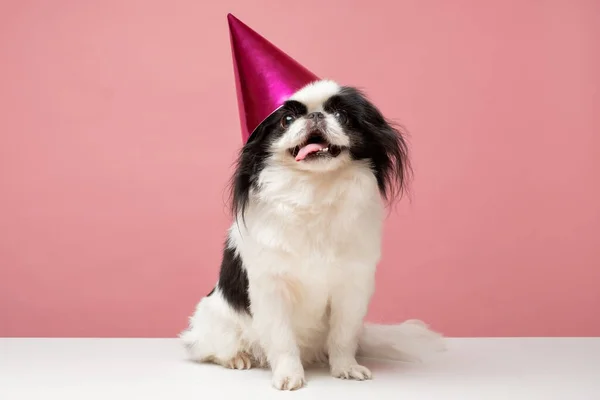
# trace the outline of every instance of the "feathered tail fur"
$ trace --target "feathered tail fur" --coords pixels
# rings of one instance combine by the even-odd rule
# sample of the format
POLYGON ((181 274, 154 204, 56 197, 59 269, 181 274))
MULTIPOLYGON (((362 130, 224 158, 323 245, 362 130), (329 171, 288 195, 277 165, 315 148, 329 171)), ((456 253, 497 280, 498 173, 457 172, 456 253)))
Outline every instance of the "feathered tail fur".
POLYGON ((359 342, 359 349, 357 354, 359 357, 383 359, 410 362, 419 362, 429 354, 445 350, 445 344, 442 335, 429 329, 425 323, 419 320, 408 320, 400 324, 393 325, 365 324, 359 342))

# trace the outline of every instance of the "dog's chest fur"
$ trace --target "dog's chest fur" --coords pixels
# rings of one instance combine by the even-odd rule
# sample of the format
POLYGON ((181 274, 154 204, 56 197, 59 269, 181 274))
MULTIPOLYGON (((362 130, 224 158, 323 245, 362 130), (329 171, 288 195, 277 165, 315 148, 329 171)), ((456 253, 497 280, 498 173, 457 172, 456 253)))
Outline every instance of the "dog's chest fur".
MULTIPOLYGON (((241 219, 230 228, 230 241, 240 255, 249 278, 250 297, 258 297, 263 292, 274 290, 282 292, 292 305, 294 326, 301 347, 311 347, 324 338, 327 327, 326 320, 329 299, 340 285, 352 285, 358 291, 370 292, 376 263, 380 256, 381 227, 383 218, 383 208, 375 179, 367 165, 354 165, 330 175, 318 176, 291 171, 287 169, 266 168, 260 175, 260 189, 253 193, 243 223, 241 219)), ((356 293, 362 296, 371 293, 356 293)))

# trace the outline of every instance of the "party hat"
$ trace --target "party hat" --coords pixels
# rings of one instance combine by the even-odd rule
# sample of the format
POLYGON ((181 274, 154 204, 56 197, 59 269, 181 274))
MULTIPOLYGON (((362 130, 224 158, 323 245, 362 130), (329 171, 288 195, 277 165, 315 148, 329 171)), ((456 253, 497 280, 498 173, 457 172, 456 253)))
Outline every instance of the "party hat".
POLYGON ((306 85, 320 79, 292 58, 231 14, 227 14, 228 19, 238 101, 242 132, 242 138, 245 144, 254 130, 271 114, 275 111, 294 93, 306 85))

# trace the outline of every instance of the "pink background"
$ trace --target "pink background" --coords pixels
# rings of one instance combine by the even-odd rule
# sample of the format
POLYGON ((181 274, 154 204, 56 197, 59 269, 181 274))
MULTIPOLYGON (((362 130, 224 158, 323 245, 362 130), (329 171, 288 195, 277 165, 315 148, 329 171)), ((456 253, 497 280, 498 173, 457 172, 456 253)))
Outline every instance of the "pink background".
POLYGON ((0 12, 0 336, 173 336, 183 329, 196 302, 213 287, 218 269, 221 246, 229 219, 224 204, 224 190, 240 140, 226 13, 231 11, 321 76, 364 87, 384 112, 409 128, 415 173, 411 202, 405 200, 390 216, 385 229, 384 259, 378 272, 378 290, 371 307, 370 320, 391 322, 418 316, 450 336, 559 335, 600 335, 600 1, 314 1, 220 1, 174 0, 24 1, 2 1, 0 12))

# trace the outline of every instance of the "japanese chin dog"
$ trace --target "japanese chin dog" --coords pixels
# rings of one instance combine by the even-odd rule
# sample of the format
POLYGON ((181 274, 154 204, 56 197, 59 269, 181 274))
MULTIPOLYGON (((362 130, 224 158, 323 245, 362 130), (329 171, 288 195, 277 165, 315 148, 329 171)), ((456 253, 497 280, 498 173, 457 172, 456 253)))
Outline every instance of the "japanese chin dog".
POLYGON ((201 362, 213 362, 229 368, 271 367, 273 387, 283 390, 296 390, 305 384, 304 366, 315 363, 328 364, 332 375, 344 379, 366 380, 372 377, 371 371, 357 361, 357 357, 370 357, 409 361, 420 357, 423 351, 442 349, 442 337, 417 319, 395 325, 376 325, 363 322, 375 285, 375 269, 381 255, 381 238, 386 205, 399 197, 406 185, 409 166, 406 142, 402 135, 358 89, 341 86, 332 81, 323 80, 309 84, 297 92, 255 130, 241 151, 231 185, 233 222, 228 232, 216 287, 198 303, 187 329, 180 335, 191 359, 201 362))

